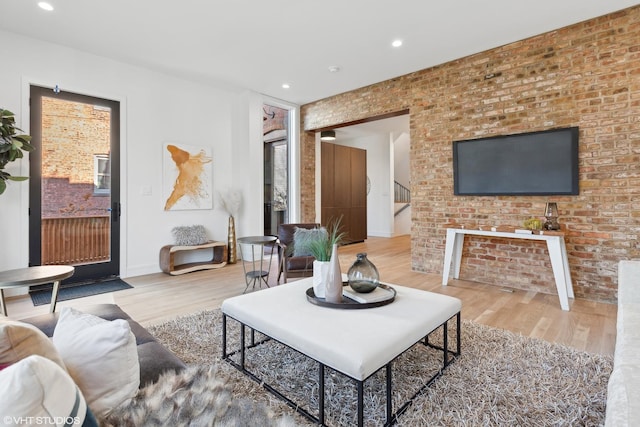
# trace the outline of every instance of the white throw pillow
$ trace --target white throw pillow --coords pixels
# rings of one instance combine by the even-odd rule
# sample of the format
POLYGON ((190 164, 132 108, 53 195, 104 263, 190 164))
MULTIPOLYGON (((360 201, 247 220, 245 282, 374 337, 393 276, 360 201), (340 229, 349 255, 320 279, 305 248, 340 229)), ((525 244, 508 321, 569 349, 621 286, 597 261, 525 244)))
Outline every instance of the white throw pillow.
POLYGON ((43 332, 33 325, 17 321, 6 319, 0 319, 0 365, 10 365, 32 355, 39 355, 47 358, 53 361, 64 369, 66 369, 62 359, 52 342, 43 332))
POLYGON ((91 409, 97 416, 101 416, 132 398, 137 393, 140 382, 140 372, 136 341, 127 321, 122 319, 110 321, 66 307, 62 311, 53 335, 53 342, 62 357, 69 373, 83 393, 91 409))
POLYGON ((38 355, 34 355, 23 359, 0 372, 0 412, 3 426, 21 426, 30 425, 53 426, 97 426, 95 419, 89 410, 82 394, 74 382, 62 368, 47 358, 38 355))

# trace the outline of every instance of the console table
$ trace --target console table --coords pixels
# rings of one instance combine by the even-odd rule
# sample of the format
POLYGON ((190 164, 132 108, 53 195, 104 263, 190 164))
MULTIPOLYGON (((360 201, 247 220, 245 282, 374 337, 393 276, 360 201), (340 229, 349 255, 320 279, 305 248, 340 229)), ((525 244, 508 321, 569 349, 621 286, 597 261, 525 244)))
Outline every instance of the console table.
POLYGON ((569 298, 574 298, 573 287, 568 262, 566 248, 563 234, 558 233, 550 234, 528 234, 511 232, 450 228, 447 230, 442 285, 446 287, 448 280, 451 267, 453 262, 453 278, 458 279, 459 277, 464 239, 464 235, 471 235, 502 238, 509 239, 520 239, 546 241, 548 251, 554 276, 561 307, 564 311, 569 311, 569 298))

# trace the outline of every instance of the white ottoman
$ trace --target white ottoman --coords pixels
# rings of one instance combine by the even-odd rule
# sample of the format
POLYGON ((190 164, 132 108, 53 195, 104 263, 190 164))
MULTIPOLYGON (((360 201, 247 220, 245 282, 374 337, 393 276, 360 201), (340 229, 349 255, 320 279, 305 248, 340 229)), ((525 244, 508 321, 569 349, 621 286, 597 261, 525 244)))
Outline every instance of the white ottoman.
MULTIPOLYGON (((323 374, 325 365, 355 380, 358 386, 358 423, 362 426, 362 388, 364 381, 383 367, 387 367, 387 422, 392 420, 390 371, 392 360, 422 340, 428 345, 427 335, 443 325, 445 341, 443 352, 443 368, 452 362, 460 353, 460 319, 461 301, 453 297, 391 284, 397 293, 395 301, 382 307, 353 310, 328 308, 312 304, 307 300, 306 290, 312 286, 312 277, 268 289, 227 299, 222 303, 223 321, 223 357, 239 369, 257 379, 244 368, 244 347, 231 353, 227 353, 226 344, 227 315, 241 323, 243 337, 245 325, 296 350, 318 362, 321 370, 320 380, 319 417, 314 417, 306 411, 299 411, 315 422, 324 423, 324 405, 323 374), (456 350, 449 350, 446 323, 454 317, 457 322, 456 350), (229 357, 239 352, 241 356, 240 363, 235 362, 229 357), (357 327, 364 324, 367 328, 357 327)), ((409 403, 396 412, 401 412, 409 403)))

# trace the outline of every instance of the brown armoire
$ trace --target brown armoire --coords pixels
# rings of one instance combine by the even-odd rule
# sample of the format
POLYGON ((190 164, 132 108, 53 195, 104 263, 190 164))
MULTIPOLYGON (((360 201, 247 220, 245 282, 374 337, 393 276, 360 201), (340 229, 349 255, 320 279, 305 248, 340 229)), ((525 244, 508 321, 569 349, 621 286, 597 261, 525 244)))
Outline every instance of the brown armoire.
POLYGON ((367 238, 367 183, 366 150, 329 143, 322 142, 321 147, 321 224, 326 225, 341 217, 342 230, 347 234, 345 243, 361 242, 367 238))

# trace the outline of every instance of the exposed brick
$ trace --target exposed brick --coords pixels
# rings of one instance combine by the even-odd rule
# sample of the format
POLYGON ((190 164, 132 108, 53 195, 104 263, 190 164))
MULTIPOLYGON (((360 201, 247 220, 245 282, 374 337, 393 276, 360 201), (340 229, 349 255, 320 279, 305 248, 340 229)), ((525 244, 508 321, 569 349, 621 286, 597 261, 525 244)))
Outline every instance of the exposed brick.
MULTIPOLYGON (((565 231, 570 267, 577 297, 615 302, 617 262, 621 259, 640 258, 639 234, 640 176, 640 6, 618 12, 356 90, 305 105, 301 107, 302 219, 311 222, 315 217, 315 131, 407 109, 410 113, 412 216, 412 268, 418 271, 440 274, 442 270, 445 230, 448 224, 520 226, 529 216, 540 217, 547 200, 558 202, 560 221, 565 231), (568 126, 580 126, 580 195, 556 197, 461 197, 453 195, 451 142, 456 140, 568 126)), ((544 244, 526 241, 490 242, 486 239, 467 237, 460 278, 555 294, 555 286, 544 244)))
POLYGON ((110 111, 87 104, 72 102, 50 97, 42 97, 42 142, 41 146, 42 166, 42 218, 66 217, 107 216, 111 198, 94 194, 94 154, 109 154, 110 148, 109 130, 110 122, 110 111))

